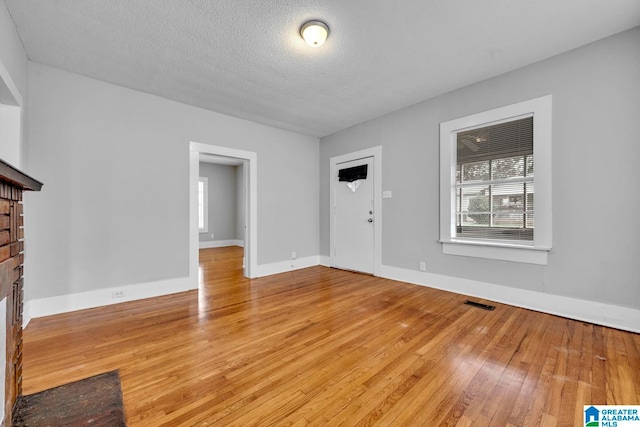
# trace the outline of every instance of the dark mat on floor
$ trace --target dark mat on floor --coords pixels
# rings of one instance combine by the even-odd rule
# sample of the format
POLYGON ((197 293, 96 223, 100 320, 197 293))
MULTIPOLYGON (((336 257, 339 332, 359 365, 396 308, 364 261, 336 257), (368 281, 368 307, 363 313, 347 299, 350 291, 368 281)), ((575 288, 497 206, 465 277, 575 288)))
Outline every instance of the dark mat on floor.
POLYGON ((13 427, 76 426, 87 426, 122 427, 126 426, 124 414, 120 382, 118 371, 112 371, 19 398, 13 422, 13 427))

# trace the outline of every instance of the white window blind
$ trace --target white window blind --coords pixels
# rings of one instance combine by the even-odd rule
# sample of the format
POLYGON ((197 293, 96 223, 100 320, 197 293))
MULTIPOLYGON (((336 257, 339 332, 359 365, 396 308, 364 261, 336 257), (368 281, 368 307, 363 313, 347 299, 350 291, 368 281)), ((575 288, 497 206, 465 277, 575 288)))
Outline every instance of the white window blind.
POLYGON ((456 133, 456 173, 455 186, 456 208, 456 238, 517 241, 521 243, 533 242, 535 225, 534 202, 534 189, 533 116, 530 115, 496 124, 468 129, 456 133))

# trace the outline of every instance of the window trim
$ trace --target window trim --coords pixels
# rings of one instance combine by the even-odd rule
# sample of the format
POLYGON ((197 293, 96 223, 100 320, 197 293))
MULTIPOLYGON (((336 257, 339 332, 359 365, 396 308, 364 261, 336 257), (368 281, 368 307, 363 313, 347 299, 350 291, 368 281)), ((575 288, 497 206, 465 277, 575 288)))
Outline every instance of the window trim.
POLYGON ((551 146, 552 132, 552 95, 540 97, 440 123, 440 237, 443 253, 447 254, 476 257, 546 265, 548 252, 552 246, 551 146), (535 224, 534 239, 532 243, 528 243, 482 239, 460 238, 455 237, 456 223, 455 219, 456 149, 456 133, 479 127, 497 124, 517 119, 526 115, 533 115, 535 179, 535 224))
MULTIPOLYGON (((208 205, 208 177, 199 177, 198 183, 203 182, 203 228, 198 227, 200 233, 208 233, 209 225, 208 210, 209 212, 208 205)), ((199 190, 198 192, 198 200, 199 198, 199 190)), ((197 213, 200 215, 200 212, 197 213)), ((199 220, 198 225, 199 227, 199 220)))

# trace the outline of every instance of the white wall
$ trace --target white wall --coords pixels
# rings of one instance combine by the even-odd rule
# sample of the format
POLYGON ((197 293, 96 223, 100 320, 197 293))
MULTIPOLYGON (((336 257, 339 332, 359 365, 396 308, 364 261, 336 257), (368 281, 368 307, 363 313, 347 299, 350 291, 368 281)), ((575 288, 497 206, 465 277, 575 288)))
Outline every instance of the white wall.
POLYGON ((236 231, 237 209, 237 167, 234 166, 206 163, 201 162, 199 166, 200 177, 208 177, 208 233, 199 233, 199 241, 204 242, 216 240, 237 240, 236 231), (214 238, 211 238, 211 234, 214 234, 214 238))
POLYGON ((21 168, 22 149, 21 140, 21 107, 10 105, 0 104, 0 158, 18 168, 21 168))
POLYGON ((321 205, 320 240, 321 255, 329 256, 329 157, 381 145, 383 150, 382 181, 383 190, 393 190, 393 199, 383 199, 383 265, 416 271, 420 261, 426 261, 427 273, 474 280, 480 282, 640 309, 640 220, 640 199, 635 188, 639 182, 637 162, 640 157, 640 27, 549 59, 423 102, 321 139, 320 160, 321 205), (553 245, 547 266, 443 255, 439 238, 439 123, 448 120, 548 94, 553 94, 553 245))
POLYGON ((31 300, 121 286, 188 277, 189 237, 189 142, 193 141, 256 152, 258 157, 258 264, 267 264, 289 259, 291 250, 297 250, 300 256, 318 256, 318 167, 319 143, 317 139, 204 110, 30 62, 29 71, 29 140, 28 153, 32 173, 45 183, 45 190, 37 197, 29 197, 30 208, 25 213, 30 229, 26 241, 29 252, 25 267, 33 273, 26 287, 26 299, 31 300))
POLYGON ((22 113, 26 107, 27 87, 27 74, 28 60, 12 20, 7 10, 4 1, 0 5, 0 158, 18 168, 24 168, 22 154, 23 148, 22 113))
POLYGON ((21 43, 13 22, 4 2, 0 2, 0 70, 8 76, 10 75, 11 85, 19 93, 24 100, 27 96, 27 87, 28 75, 27 70, 28 64, 28 60, 21 43))

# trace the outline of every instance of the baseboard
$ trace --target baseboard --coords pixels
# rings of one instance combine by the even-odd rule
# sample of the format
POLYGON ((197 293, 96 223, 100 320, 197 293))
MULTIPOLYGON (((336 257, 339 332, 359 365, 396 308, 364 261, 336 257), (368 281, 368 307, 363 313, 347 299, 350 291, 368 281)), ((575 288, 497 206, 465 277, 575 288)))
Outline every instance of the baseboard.
POLYGON ((186 291, 190 290, 190 281, 188 277, 183 277, 133 285, 129 285, 51 297, 31 300, 27 301, 24 307, 25 319, 29 319, 109 305, 186 291), (112 296, 113 292, 120 292, 124 290, 124 296, 115 298, 112 296))
POLYGON ((441 275, 416 271, 383 265, 381 277, 406 282, 494 301, 550 314, 633 332, 640 333, 640 310, 573 298, 526 290, 493 284, 441 275))
MULTIPOLYGON (((640 333, 640 310, 596 302, 509 287, 472 280, 416 271, 383 265, 380 277, 448 291, 578 320, 629 331, 640 333)), ((187 277, 140 284, 124 286, 25 301, 23 327, 27 325, 30 319, 62 313, 158 296, 190 290, 190 279, 187 277), (113 291, 124 291, 125 295, 119 298, 112 298, 113 291)), ((330 266, 330 256, 312 256, 268 264, 258 265, 254 277, 262 277, 319 265, 330 266)))
POLYGON ((213 241, 203 241, 199 242, 199 249, 214 248, 222 247, 237 246, 244 247, 244 240, 215 240, 213 241))
POLYGON ((320 265, 319 256, 312 256, 310 257, 300 258, 268 264, 257 265, 257 270, 254 274, 254 277, 262 277, 310 267, 320 265))

